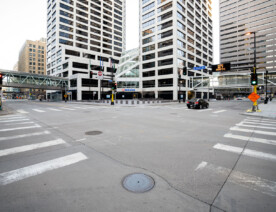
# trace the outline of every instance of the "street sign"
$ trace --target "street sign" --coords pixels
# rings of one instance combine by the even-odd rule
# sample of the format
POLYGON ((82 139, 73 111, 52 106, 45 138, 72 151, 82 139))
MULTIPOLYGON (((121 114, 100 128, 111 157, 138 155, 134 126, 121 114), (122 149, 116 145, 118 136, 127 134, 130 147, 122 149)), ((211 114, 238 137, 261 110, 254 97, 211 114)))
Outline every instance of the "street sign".
POLYGON ((260 97, 259 95, 254 92, 252 92, 248 97, 252 102, 256 102, 260 97))
POLYGON ((212 65, 212 72, 227 71, 231 70, 231 63, 222 63, 224 64, 212 65))
POLYGON ((202 66, 198 67, 195 67, 192 69, 197 70, 206 69, 206 66, 202 66))
POLYGON ((98 71, 98 77, 101 81, 103 79, 103 75, 102 71, 98 71))

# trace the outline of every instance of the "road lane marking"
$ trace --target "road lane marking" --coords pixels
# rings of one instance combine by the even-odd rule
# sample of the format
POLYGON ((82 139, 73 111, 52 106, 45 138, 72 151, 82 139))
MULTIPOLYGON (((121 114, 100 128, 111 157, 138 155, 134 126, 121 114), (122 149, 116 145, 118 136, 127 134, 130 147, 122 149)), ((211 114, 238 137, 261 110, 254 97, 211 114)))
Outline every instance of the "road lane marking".
POLYGON ((218 111, 212 112, 216 114, 217 113, 221 113, 226 111, 228 110, 220 110, 218 111))
POLYGON ((229 138, 237 139, 241 140, 254 142, 261 143, 265 144, 276 145, 276 140, 271 140, 259 138, 254 137, 250 137, 238 135, 233 135, 235 134, 227 133, 229 134, 225 134, 224 137, 229 138))
POLYGON ((212 110, 214 109, 204 109, 202 110, 197 111, 199 112, 203 112, 212 110))
POLYGON ((24 110, 20 109, 21 110, 17 110, 17 112, 25 114, 30 113, 24 110))
POLYGON ((21 122, 19 123, 5 124, 6 126, 15 125, 28 124, 33 124, 35 122, 21 122))
POLYGON ((37 112, 44 113, 45 111, 37 109, 31 109, 37 112))
POLYGON ((75 140, 78 142, 86 140, 86 138, 82 138, 84 139, 75 140))
POLYGON ((13 154, 24 152, 28 151, 42 148, 46 147, 53 146, 61 144, 65 144, 66 142, 64 140, 60 139, 56 139, 56 140, 49 141, 35 144, 26 145, 12 148, 1 150, 0 151, 0 157, 13 154))
POLYGON ((14 116, 4 116, 0 118, 0 120, 6 120, 15 119, 22 118, 26 118, 26 117, 21 115, 18 115, 14 116))
POLYGON ((46 135, 51 133, 48 131, 44 131, 42 132, 38 132, 34 133, 24 134, 14 136, 4 137, 0 137, 0 141, 11 140, 20 138, 33 137, 31 136, 46 135))
POLYGON ((11 128, 4 129, 0 129, 0 132, 12 131, 17 130, 27 129, 40 128, 41 126, 37 124, 34 124, 36 125, 25 127, 11 128))
POLYGON ((29 166, 22 168, 3 173, 0 174, 0 185, 5 185, 21 180, 34 176, 41 174, 48 171, 54 170, 60 168, 77 163, 84 160, 88 159, 87 156, 80 152, 66 156, 43 162, 29 166))
POLYGON ((22 118, 20 119, 12 120, 0 121, 0 123, 4 123, 17 122, 30 120, 28 119, 24 118, 26 119, 22 118))
POLYGON ((270 132, 257 130, 245 129, 235 126, 236 127, 231 127, 230 130, 235 131, 247 132, 252 133, 267 135, 271 135, 276 136, 276 133, 274 132, 270 132))
POLYGON ((232 173, 231 169, 211 164, 204 161, 197 167, 196 171, 200 171, 204 169, 206 169, 212 172, 212 173, 216 173, 220 175, 228 176, 230 172, 231 172, 230 177, 229 176, 228 181, 237 185, 268 195, 274 197, 276 196, 276 182, 265 179, 255 176, 251 175, 241 172, 233 170, 232 173), (202 163, 204 166, 199 167, 202 163))
POLYGON ((276 124, 267 123, 257 122, 246 121, 242 121, 241 123, 252 124, 256 124, 264 126, 276 126, 276 124))
POLYGON ((218 143, 212 147, 219 150, 225 150, 223 151, 231 152, 239 154, 243 152, 243 155, 257 158, 262 159, 274 161, 276 161, 276 155, 265 153, 253 150, 247 149, 246 149, 243 151, 243 148, 231 146, 218 143))
POLYGON ((74 111, 72 110, 77 110, 75 109, 70 108, 62 107, 61 109, 69 110, 74 111))
POLYGON ((197 167, 195 170, 196 171, 204 168, 208 163, 204 161, 202 161, 197 167))
POLYGON ((276 125, 276 121, 269 119, 258 119, 246 118, 245 120, 251 121, 262 122, 275 123, 276 125))
POLYGON ((74 107, 72 108, 79 109, 85 109, 85 107, 74 107))
POLYGON ((56 111, 63 111, 58 109, 53 108, 48 108, 49 110, 56 111))
POLYGON ((236 126, 249 127, 257 128, 268 129, 276 129, 275 127, 262 126, 256 125, 248 125, 241 123, 237 124, 236 125, 236 126))

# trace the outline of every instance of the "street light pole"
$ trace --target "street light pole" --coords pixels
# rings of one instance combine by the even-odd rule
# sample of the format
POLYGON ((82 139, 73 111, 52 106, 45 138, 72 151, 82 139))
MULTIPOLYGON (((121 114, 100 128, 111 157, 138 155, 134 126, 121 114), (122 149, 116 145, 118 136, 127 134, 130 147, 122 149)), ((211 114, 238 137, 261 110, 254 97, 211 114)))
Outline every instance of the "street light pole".
POLYGON ((112 86, 111 93, 112 91, 111 105, 114 105, 114 90, 113 86, 115 83, 113 81, 113 75, 114 71, 113 64, 113 59, 114 58, 110 57, 111 62, 111 66, 112 72, 111 71, 112 75, 112 86))

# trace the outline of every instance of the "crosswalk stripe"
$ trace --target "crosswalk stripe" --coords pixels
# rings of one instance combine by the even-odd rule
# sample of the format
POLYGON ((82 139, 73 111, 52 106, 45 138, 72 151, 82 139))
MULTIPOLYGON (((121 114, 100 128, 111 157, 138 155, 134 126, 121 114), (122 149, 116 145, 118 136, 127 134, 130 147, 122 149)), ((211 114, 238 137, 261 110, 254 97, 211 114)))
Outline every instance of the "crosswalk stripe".
POLYGON ((231 146, 218 143, 212 147, 219 150, 222 150, 239 154, 243 152, 243 156, 244 155, 257 158, 268 160, 276 161, 276 155, 265 153, 253 150, 247 149, 246 149, 243 151, 243 148, 231 146))
POLYGON ((37 112, 44 113, 45 111, 37 109, 31 109, 37 112))
POLYGON ((236 126, 249 127, 257 128, 268 129, 276 129, 275 127, 262 126, 256 125, 248 125, 241 123, 237 124, 236 125, 236 126))
POLYGON ((214 109, 206 109, 202 110, 197 111, 199 112, 203 112, 212 110, 214 109))
POLYGON ((36 124, 32 126, 22 127, 14 128, 0 129, 0 132, 12 131, 17 130, 25 129, 40 128, 41 126, 37 124, 36 124))
POLYGON ((21 122, 19 123, 5 124, 6 126, 15 125, 28 124, 33 124, 35 122, 21 122))
POLYGON ((15 122, 26 121, 30 119, 26 119, 22 118, 20 119, 12 120, 0 121, 0 123, 6 123, 15 122))
POLYGON ((246 118, 246 120, 254 121, 261 122, 267 122, 276 123, 276 121, 275 121, 271 119, 264 119, 250 118, 246 118))
POLYGON ((224 137, 229 138, 237 139, 241 140, 254 142, 261 143, 265 144, 276 145, 276 140, 271 140, 259 138, 253 137, 244 136, 231 134, 232 133, 227 133, 229 134, 225 134, 224 137))
POLYGON ((259 122, 258 122, 244 121, 240 123, 254 124, 256 124, 266 126, 276 126, 276 124, 267 123, 259 122))
POLYGON ((20 109, 21 110, 17 110, 17 112, 25 114, 30 113, 24 110, 20 109))
POLYGON ((217 114, 215 113, 221 113, 226 111, 228 110, 220 110, 218 111, 214 111, 213 113, 217 114))
POLYGON ((34 176, 53 170, 60 168, 77 163, 84 160, 88 159, 87 156, 80 152, 73 154, 62 157, 47 161, 36 164, 22 168, 3 173, 0 174, 0 185, 5 185, 21 180, 34 176))
POLYGON ((49 110, 56 111, 63 111, 58 109, 53 108, 48 108, 49 110))
POLYGON ((276 122, 270 121, 263 121, 257 120, 247 119, 243 120, 245 121, 249 121, 255 123, 263 123, 272 124, 276 125, 276 122))
POLYGON ((44 132, 40 132, 32 133, 24 134, 13 136, 4 137, 0 137, 0 141, 12 140, 14 139, 23 138, 35 136, 42 135, 46 135, 51 133, 48 131, 42 131, 44 132))
POLYGON ((53 146, 66 143, 66 142, 61 139, 57 139, 55 140, 50 141, 34 144, 28 145, 17 147, 12 148, 8 149, 0 150, 0 157, 13 154, 24 152, 37 149, 46 147, 53 146))
POLYGON ((72 107, 75 109, 84 109, 86 107, 72 107))
POLYGON ((8 120, 13 119, 24 118, 26 117, 21 115, 17 115, 15 116, 4 116, 0 118, 0 120, 8 120))
POLYGON ((73 111, 77 109, 75 109, 63 107, 62 108, 62 109, 69 110, 73 111))
POLYGON ((230 130, 233 131, 237 131, 246 132, 260 134, 267 135, 271 135, 276 136, 276 133, 274 132, 263 131, 257 130, 245 129, 235 126, 236 127, 231 127, 230 130))
POLYGON ((276 182, 265 179, 255 176, 251 175, 241 172, 233 170, 232 173, 231 172, 231 169, 211 164, 204 161, 200 163, 196 169, 197 172, 202 170, 205 169, 212 171, 211 172, 226 176, 227 176, 231 173, 229 179, 228 177, 229 182, 233 183, 240 186, 260 192, 267 195, 274 197, 276 196, 276 182))

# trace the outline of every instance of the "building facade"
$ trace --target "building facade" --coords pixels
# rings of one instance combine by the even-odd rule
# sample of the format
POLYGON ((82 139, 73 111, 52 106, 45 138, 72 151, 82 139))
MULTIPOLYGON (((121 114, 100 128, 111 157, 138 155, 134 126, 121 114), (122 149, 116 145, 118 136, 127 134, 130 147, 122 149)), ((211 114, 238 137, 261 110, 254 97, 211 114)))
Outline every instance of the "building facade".
MULTIPOLYGON (((140 58, 141 62, 140 69, 142 71, 141 76, 140 86, 142 90, 142 96, 148 98, 159 98, 176 100, 182 98, 187 100, 190 90, 191 92, 190 78, 194 76, 208 76, 208 72, 207 68, 211 65, 213 60, 212 19, 212 0, 140 0, 140 58), (193 67, 205 66, 205 69, 197 70, 193 70, 193 67), (187 67, 188 71, 183 74, 183 67, 187 67)), ((195 95, 199 97, 206 97, 206 93, 202 92, 195 95)))
POLYGON ((125 49, 125 0, 48 0, 47 18, 47 74, 55 76, 65 77, 69 77, 69 89, 73 99, 78 100, 82 100, 106 98, 111 91, 111 80, 113 79, 121 54, 125 49), (98 71, 103 71, 103 81, 98 78, 98 71))
POLYGON ((250 70, 246 67, 253 67, 254 55, 254 32, 256 37, 256 58, 257 68, 262 69, 266 68, 270 72, 274 70, 275 72, 276 64, 276 0, 220 0, 220 45, 221 61, 222 63, 231 62, 231 66, 236 70, 243 71, 250 70), (252 34, 246 34, 250 32, 252 34))
POLYGON ((23 72, 25 72, 35 74, 45 74, 46 72, 46 40, 45 38, 41 38, 40 40, 35 41, 27 40, 22 47, 19 53, 19 55, 17 67, 18 71, 23 72))
MULTIPOLYGON (((45 38, 41 38, 40 40, 35 41, 27 40, 22 47, 19 53, 19 56, 17 66, 17 71, 21 72, 25 72, 33 74, 38 74, 45 75, 46 73, 46 40, 45 38)), ((45 94, 45 91, 40 89, 19 89, 21 90, 20 95, 22 98, 28 98, 33 99, 40 98, 44 98, 45 94)))

